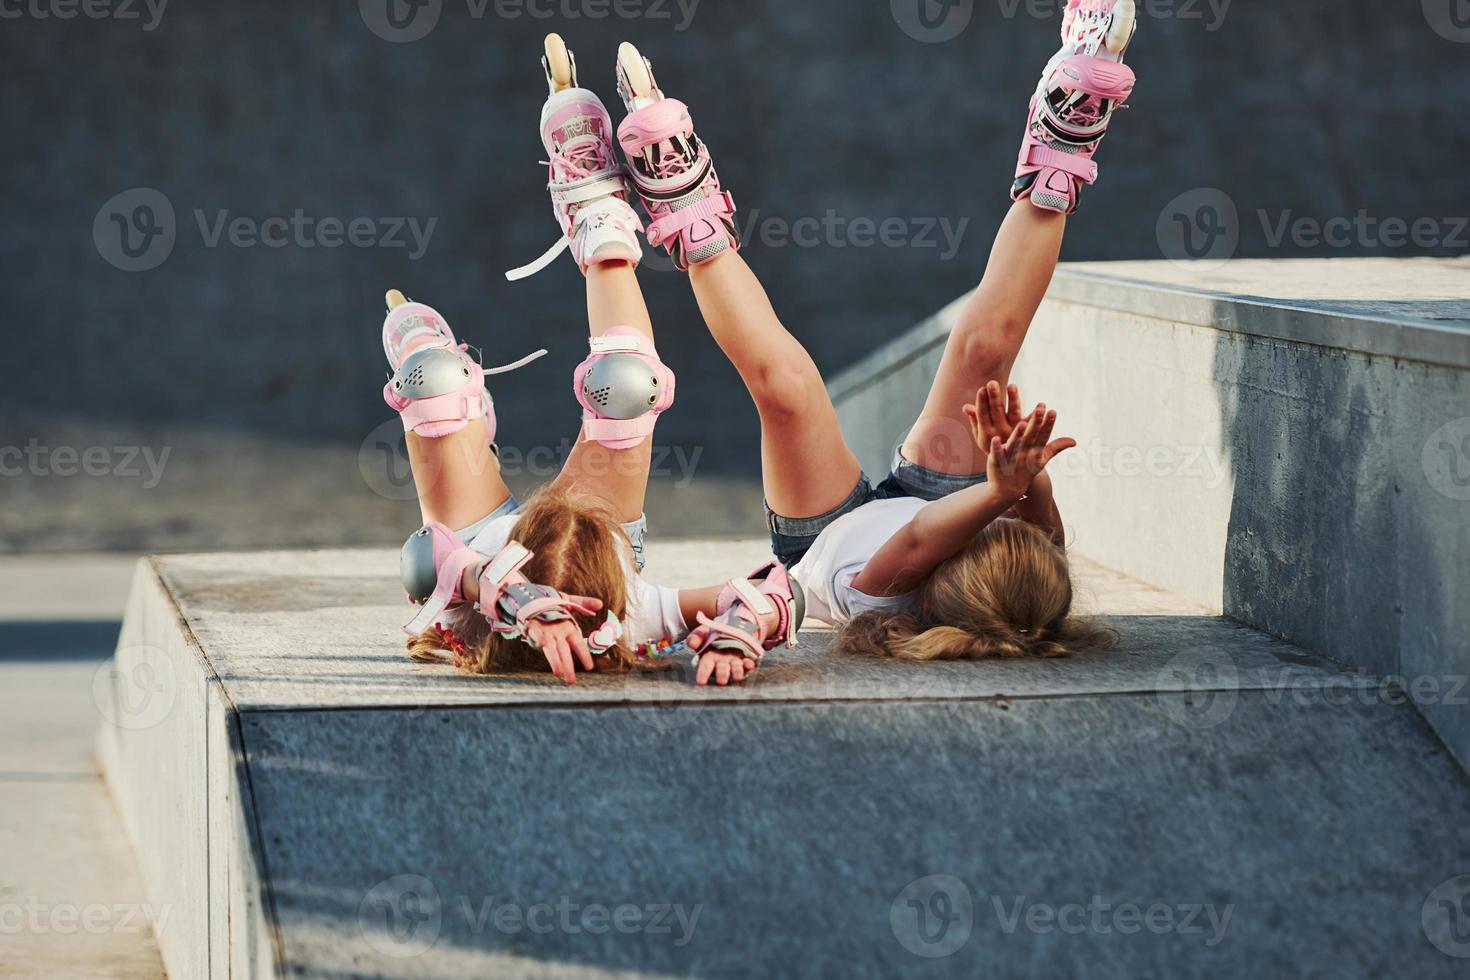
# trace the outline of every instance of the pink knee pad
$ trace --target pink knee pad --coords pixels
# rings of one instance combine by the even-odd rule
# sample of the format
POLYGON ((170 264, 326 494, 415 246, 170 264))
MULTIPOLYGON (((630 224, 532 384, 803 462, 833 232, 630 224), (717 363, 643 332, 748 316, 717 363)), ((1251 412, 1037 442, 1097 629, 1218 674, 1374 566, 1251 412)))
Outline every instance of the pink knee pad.
POLYGON ((675 375, 659 360, 652 340, 632 327, 618 326, 591 340, 591 355, 577 368, 574 378, 574 394, 584 410, 584 427, 588 438, 610 449, 635 448, 652 435, 658 416, 673 404, 675 393, 675 375))
POLYGON ((544 349, 505 367, 486 369, 470 355, 468 345, 459 343, 443 317, 433 309, 420 303, 407 303, 388 313, 383 332, 384 349, 393 372, 383 390, 385 402, 401 415, 405 429, 425 438, 441 438, 464 430, 472 419, 486 418, 487 442, 493 443, 496 431, 493 401, 485 387, 485 376, 510 372, 546 354, 544 349))

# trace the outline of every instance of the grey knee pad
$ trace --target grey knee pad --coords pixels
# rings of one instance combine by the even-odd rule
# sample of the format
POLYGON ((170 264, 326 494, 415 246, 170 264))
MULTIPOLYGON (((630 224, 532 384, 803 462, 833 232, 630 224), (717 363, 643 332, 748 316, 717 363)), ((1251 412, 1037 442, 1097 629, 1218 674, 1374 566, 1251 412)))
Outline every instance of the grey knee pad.
POLYGON ((394 375, 391 382, 393 392, 401 398, 419 400, 458 392, 474 381, 474 371, 468 358, 456 349, 438 347, 418 350, 409 356, 394 375))
POLYGON ((601 416, 611 419, 626 420, 638 418, 648 413, 659 401, 661 390, 660 380, 647 359, 630 354, 611 354, 600 359, 591 366, 583 380, 582 394, 601 416))
POLYGON ((790 612, 792 624, 791 632, 793 636, 800 630, 804 622, 806 610, 806 601, 803 588, 796 579, 788 576, 792 592, 792 598, 790 606, 790 612))
POLYGON ((400 557, 400 577, 405 590, 414 603, 422 605, 432 596, 437 586, 437 570, 435 564, 434 539, 430 528, 425 527, 409 537, 402 549, 400 557))

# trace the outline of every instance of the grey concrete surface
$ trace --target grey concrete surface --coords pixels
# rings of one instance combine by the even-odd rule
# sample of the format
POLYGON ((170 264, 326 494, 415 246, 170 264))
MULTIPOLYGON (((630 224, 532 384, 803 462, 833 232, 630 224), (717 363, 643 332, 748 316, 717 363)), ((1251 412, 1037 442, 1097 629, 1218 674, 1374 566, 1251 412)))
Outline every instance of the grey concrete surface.
MULTIPOLYGON (((301 708, 375 707, 384 705, 643 704, 656 713, 681 703, 1016 697, 1181 690, 1197 683, 1196 674, 1213 660, 1228 663, 1240 689, 1363 685, 1369 683, 1321 661, 1305 660, 1297 649, 1204 613, 1201 608, 1090 566, 1082 586, 1083 601, 1114 616, 1123 641, 1116 650, 1068 662, 1034 663, 933 664, 920 672, 894 661, 853 659, 832 648, 829 630, 808 629, 797 649, 774 651, 754 683, 719 691, 690 687, 682 676, 590 675, 569 688, 549 676, 518 675, 466 678, 451 668, 407 664, 400 626, 411 614, 393 578, 397 553, 373 551, 172 556, 153 560, 160 578, 200 644, 231 703, 243 711, 301 708)), ((685 542, 658 546, 646 572, 652 580, 680 586, 709 585, 757 565, 766 554, 766 542, 685 542)))
POLYGON ((1470 816, 1470 786, 1410 707, 1277 708, 1250 694, 1219 727, 1184 731, 1171 721, 1173 707, 1148 697, 1043 699, 1010 704, 877 702, 745 706, 700 717, 701 740, 658 737, 628 711, 287 712, 246 716, 246 742, 286 958, 298 976, 563 976, 1002 976, 1177 977, 1343 975, 1461 977, 1464 965, 1431 945, 1419 924, 1426 896, 1470 858, 1459 824, 1470 816), (1177 909, 1179 929, 1120 933, 1110 910, 1125 905, 1177 909), (625 934, 597 920, 596 908, 638 907, 646 929, 625 934), (1093 904, 1101 912, 1064 912, 1066 930, 1029 912, 1093 904), (1213 905, 1217 929, 1206 914, 1183 928, 1184 908, 1213 905), (685 914, 657 924, 649 910, 671 906, 685 914), (942 901, 925 891, 943 874, 942 901))
POLYGON ((1068 264, 1048 294, 1051 300, 1119 311, 1168 322, 1211 327, 1226 325, 1234 332, 1259 338, 1288 341, 1470 371, 1470 255, 1457 258, 1242 260, 1223 263, 1159 262, 1096 262, 1068 264))
POLYGON ((98 724, 105 724, 94 699, 94 682, 114 651, 133 562, 119 556, 0 557, 0 976, 49 980, 59 977, 158 980, 164 976, 152 926, 167 921, 173 910, 149 902, 138 872, 137 861, 113 804, 97 774, 92 751, 98 724))
MULTIPOLYGON (((670 673, 586 678, 570 690, 538 674, 479 678, 408 664, 392 631, 401 619, 389 551, 171 556, 139 564, 117 659, 120 703, 138 703, 125 685, 146 662, 166 696, 103 737, 103 758, 142 860, 149 894, 176 896, 190 916, 161 935, 169 969, 253 976, 552 976, 947 975, 1051 973, 1217 975, 1268 962, 1267 976, 1308 970, 1455 975, 1431 893, 1470 865, 1460 824, 1470 812, 1470 783, 1400 693, 1120 574, 1083 562, 1080 576, 1092 610, 1112 617, 1122 637, 1115 652, 1051 663, 898 665, 842 656, 811 630, 799 650, 776 655, 745 690, 702 692, 670 673), (1173 926, 1127 932, 1113 928, 1118 907, 1172 908, 1173 926), (1047 928, 1046 909, 1097 907, 1103 927, 1047 928), (621 930, 597 917, 625 905, 621 930)), ((764 544, 686 542, 653 548, 649 573, 677 585, 753 565, 764 544)))
MULTIPOLYGON (((1030 333, 1014 374, 1027 397, 1047 401, 1081 446, 1054 466, 1061 506, 1079 552, 1310 649, 1380 675, 1397 676, 1463 762, 1470 760, 1470 429, 1470 372, 1450 365, 1470 363, 1470 332, 1466 332, 1467 261, 1344 260, 1331 263, 1232 263, 1194 275, 1172 263, 1105 263, 1063 268, 1030 333), (1282 339, 1284 323, 1310 343, 1282 339)), ((955 304, 831 382, 847 432, 866 467, 883 465, 922 404, 959 305, 955 304)))

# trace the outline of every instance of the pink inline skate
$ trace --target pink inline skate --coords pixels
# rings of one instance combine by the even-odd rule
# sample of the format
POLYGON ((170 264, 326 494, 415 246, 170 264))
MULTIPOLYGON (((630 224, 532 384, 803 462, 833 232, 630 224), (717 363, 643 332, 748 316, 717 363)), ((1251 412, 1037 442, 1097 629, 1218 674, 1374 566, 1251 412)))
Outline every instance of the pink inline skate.
POLYGON ((436 310, 424 304, 409 302, 400 291, 392 290, 387 294, 388 312, 383 325, 383 347, 392 373, 383 391, 386 403, 401 415, 405 429, 427 439, 441 438, 464 430, 473 419, 485 418, 488 444, 494 442, 496 427, 493 401, 485 385, 485 377, 515 370, 548 353, 544 349, 505 367, 487 369, 469 353, 469 346, 458 342, 446 319, 436 310))
POLYGON ((643 227, 628 199, 629 186, 612 144, 614 130, 607 110, 597 94, 577 86, 575 58, 557 33, 547 36, 543 61, 550 93, 541 114, 541 132, 550 171, 549 189, 556 218, 564 236, 537 261, 505 274, 512 281, 530 277, 549 265, 568 247, 583 273, 596 262, 625 261, 636 265, 643 255, 636 235, 643 227))
POLYGON ((730 194, 722 190, 708 150, 694 132, 688 107, 678 100, 666 98, 654 80, 651 65, 632 44, 625 43, 620 47, 617 68, 619 91, 630 113, 618 129, 618 139, 627 160, 629 176, 651 220, 646 232, 650 245, 666 247, 679 270, 708 262, 727 251, 739 249, 739 234, 734 222, 735 205, 730 194))
POLYGON ((1135 74, 1122 62, 1137 25, 1135 0, 1070 0, 1063 22, 1061 50, 1048 62, 1032 103, 1012 193, 1013 200, 1029 199, 1038 208, 1069 214, 1077 209, 1082 185, 1095 183, 1099 171, 1093 157, 1114 113, 1134 90, 1135 74))

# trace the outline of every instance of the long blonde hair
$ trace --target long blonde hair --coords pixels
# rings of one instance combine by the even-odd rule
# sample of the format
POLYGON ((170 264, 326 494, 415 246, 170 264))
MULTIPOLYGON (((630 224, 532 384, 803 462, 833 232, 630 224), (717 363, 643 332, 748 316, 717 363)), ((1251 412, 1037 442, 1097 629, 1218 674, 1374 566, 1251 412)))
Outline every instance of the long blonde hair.
POLYGON ((994 521, 962 552, 938 567, 919 592, 920 612, 918 616, 876 612, 861 614, 839 630, 839 649, 916 661, 999 658, 1054 658, 1109 645, 1116 639, 1112 630, 1073 615, 1073 585, 1065 552, 1038 527, 1010 518, 994 521))
MULTIPOLYGON (((535 554, 521 570, 529 580, 567 593, 602 599, 605 609, 595 617, 575 617, 585 634, 599 626, 609 611, 627 623, 629 579, 632 569, 631 544, 608 504, 600 498, 549 484, 530 498, 510 536, 535 554)), ((544 655, 523 642, 493 635, 481 615, 473 614, 470 627, 454 631, 458 650, 448 651, 445 634, 434 628, 408 641, 409 656, 421 662, 453 662, 471 673, 484 674, 500 670, 550 670, 544 655)), ((598 658, 598 669, 626 669, 636 661, 627 641, 620 641, 606 656, 598 658)))

